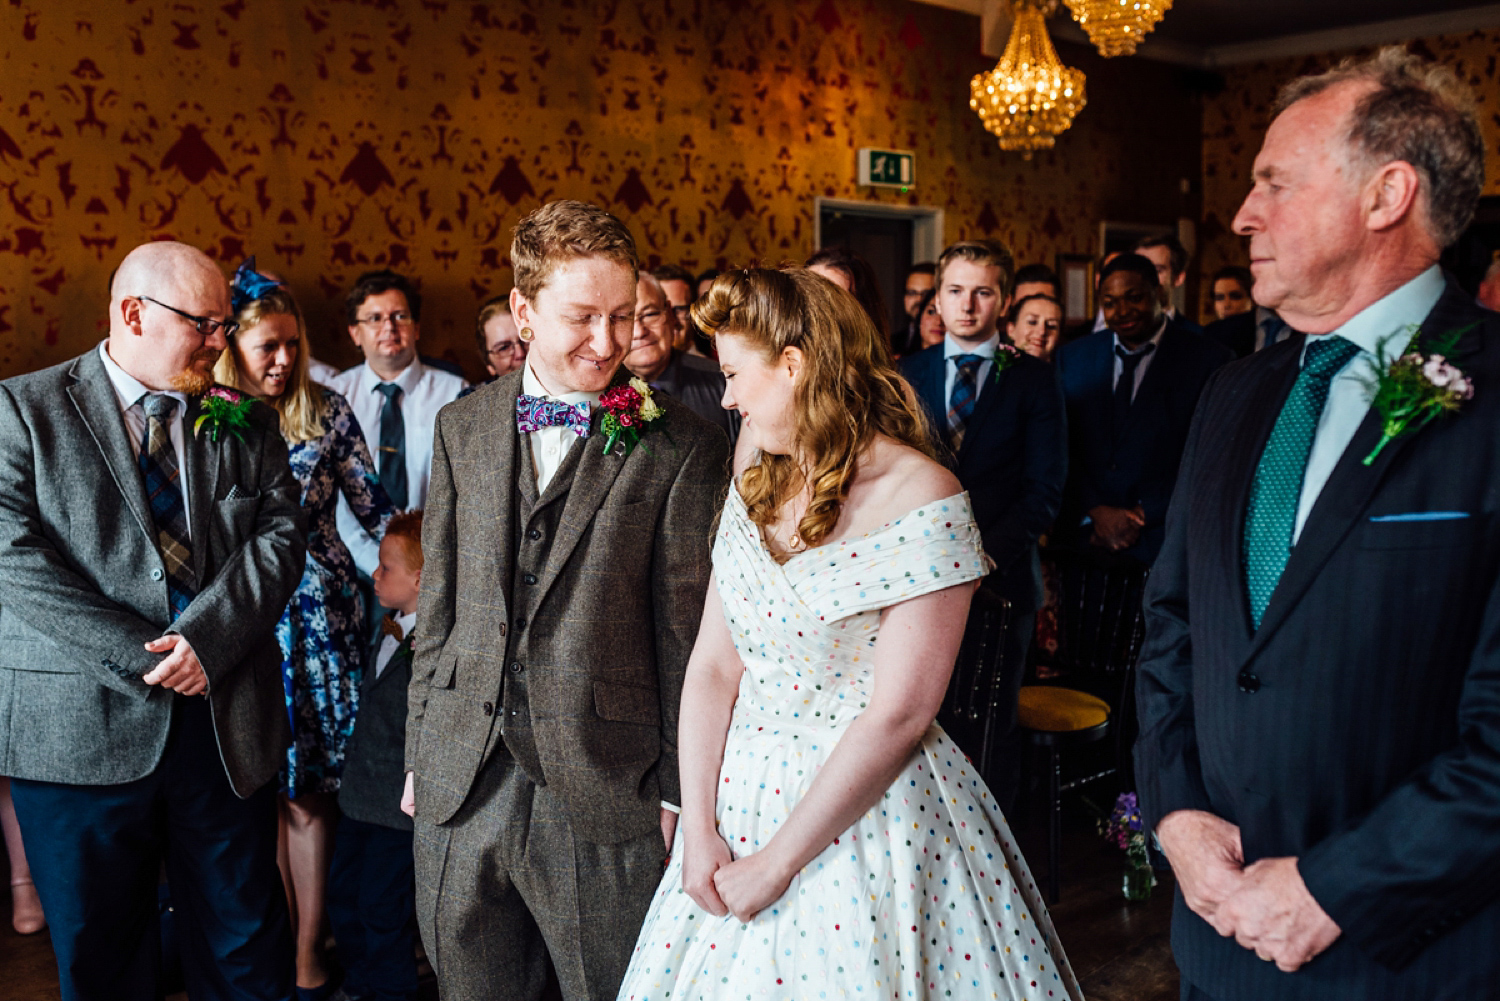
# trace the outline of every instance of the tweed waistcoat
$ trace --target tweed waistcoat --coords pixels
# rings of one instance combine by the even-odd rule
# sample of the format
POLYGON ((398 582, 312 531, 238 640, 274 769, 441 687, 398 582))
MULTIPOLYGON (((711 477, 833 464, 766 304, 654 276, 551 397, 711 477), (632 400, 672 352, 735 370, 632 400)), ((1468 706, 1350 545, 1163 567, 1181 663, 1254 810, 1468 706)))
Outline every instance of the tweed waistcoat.
POLYGON ((522 439, 513 490, 516 515, 512 567, 514 596, 501 696, 503 710, 500 730, 505 746, 517 763, 537 785, 546 785, 534 738, 527 675, 527 631, 538 603, 536 584, 547 563, 579 462, 580 453, 587 441, 574 442, 544 492, 539 495, 529 435, 522 439))

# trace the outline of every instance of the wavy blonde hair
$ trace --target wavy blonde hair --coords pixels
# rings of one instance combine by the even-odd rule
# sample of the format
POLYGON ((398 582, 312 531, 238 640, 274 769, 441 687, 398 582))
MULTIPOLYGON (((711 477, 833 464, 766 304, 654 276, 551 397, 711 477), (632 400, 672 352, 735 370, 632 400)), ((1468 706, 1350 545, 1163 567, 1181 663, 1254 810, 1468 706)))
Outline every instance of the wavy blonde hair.
POLYGON ((282 436, 290 444, 306 442, 322 436, 326 406, 323 390, 310 379, 308 362, 309 348, 304 320, 293 298, 285 289, 278 288, 243 306, 236 316, 241 327, 215 364, 214 377, 217 382, 247 393, 251 392, 242 379, 237 341, 265 318, 272 315, 289 315, 295 318, 299 334, 299 344, 286 390, 277 399, 265 401, 278 411, 282 436))
POLYGON ((779 508, 811 482, 811 500, 797 531, 808 547, 817 546, 833 532, 858 467, 859 457, 878 433, 933 456, 927 422, 911 388, 894 366, 888 346, 858 301, 849 293, 805 268, 731 270, 719 276, 705 296, 691 307, 693 323, 712 336, 735 335, 756 346, 767 360, 774 361, 790 346, 800 350, 804 362, 794 389, 795 455, 764 455, 743 474, 739 487, 753 522, 763 527, 774 523, 779 508), (806 457, 806 473, 796 456, 806 457))

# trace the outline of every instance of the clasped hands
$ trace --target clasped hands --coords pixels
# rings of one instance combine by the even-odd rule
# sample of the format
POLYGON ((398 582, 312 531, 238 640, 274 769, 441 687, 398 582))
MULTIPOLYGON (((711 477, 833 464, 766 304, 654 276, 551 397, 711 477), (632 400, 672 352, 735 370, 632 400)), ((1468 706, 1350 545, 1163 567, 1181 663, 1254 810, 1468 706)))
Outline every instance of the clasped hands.
POLYGON ((1273 961, 1283 972, 1294 972, 1328 948, 1342 932, 1307 890, 1293 857, 1267 858, 1245 867, 1238 827, 1206 811, 1180 810, 1166 816, 1156 831, 1189 908, 1209 923, 1221 936, 1230 937, 1265 961, 1273 961))
POLYGON ((204 694, 209 686, 206 674, 197 656, 188 640, 180 634, 168 634, 143 644, 148 652, 169 654, 161 662, 141 679, 147 685, 158 685, 186 696, 194 696, 204 694))
POLYGON ((742 922, 747 922, 785 893, 795 871, 787 871, 772 851, 762 850, 734 860, 728 845, 715 830, 686 834, 683 840, 683 886, 686 893, 704 910, 718 917, 731 913, 742 922))
POLYGON ((1133 547, 1139 540, 1146 521, 1143 508, 1139 505, 1132 508, 1122 508, 1098 505, 1088 511, 1093 528, 1090 540, 1093 545, 1118 552, 1133 547))

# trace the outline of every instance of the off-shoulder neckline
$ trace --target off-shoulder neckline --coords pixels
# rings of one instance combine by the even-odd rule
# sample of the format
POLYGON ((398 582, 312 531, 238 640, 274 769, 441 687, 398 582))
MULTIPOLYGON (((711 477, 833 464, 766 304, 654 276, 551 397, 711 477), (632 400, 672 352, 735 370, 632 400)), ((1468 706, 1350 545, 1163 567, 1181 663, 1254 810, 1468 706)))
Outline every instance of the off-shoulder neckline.
MULTIPOLYGON (((794 561, 813 554, 837 550, 855 543, 860 543, 893 529, 912 516, 929 508, 965 498, 968 491, 962 491, 912 507, 898 516, 858 536, 835 540, 789 554, 785 562, 777 563, 784 568, 794 561)), ((775 562, 775 558, 757 525, 750 523, 755 532, 759 547, 764 554, 775 562)), ((747 506, 736 482, 731 482, 731 493, 737 500, 742 511, 748 514, 747 506)))

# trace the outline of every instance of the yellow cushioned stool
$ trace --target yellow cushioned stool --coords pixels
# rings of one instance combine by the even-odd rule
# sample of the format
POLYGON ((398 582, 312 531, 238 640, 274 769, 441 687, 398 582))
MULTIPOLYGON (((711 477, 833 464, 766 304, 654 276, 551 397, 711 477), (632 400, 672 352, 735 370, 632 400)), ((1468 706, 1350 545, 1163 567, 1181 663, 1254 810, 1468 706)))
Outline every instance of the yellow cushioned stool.
POLYGON ((1092 729, 1109 720, 1110 709, 1105 701, 1087 693, 1063 687, 1038 685, 1021 687, 1019 695, 1018 708, 1018 723, 1027 729, 1051 733, 1069 733, 1092 729))

